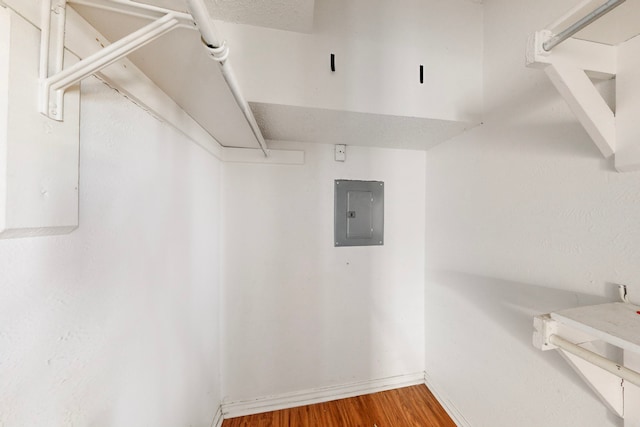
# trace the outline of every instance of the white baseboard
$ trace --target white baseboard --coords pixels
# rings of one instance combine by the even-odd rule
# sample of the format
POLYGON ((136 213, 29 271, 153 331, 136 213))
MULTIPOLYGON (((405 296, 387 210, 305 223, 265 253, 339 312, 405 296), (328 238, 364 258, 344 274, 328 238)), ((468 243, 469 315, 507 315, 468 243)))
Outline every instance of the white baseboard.
POLYGON ((221 407, 224 419, 290 408, 306 405, 331 401, 361 395, 373 393, 425 383, 424 372, 415 373, 379 379, 301 391, 243 401, 224 402, 221 407))
POLYGON ((429 377, 425 371, 424 376, 424 383, 445 410, 450 417, 458 427, 471 427, 471 425, 464 417, 442 390, 443 390, 440 386, 431 379, 429 377))
POLYGON ((220 404, 211 424, 211 427, 221 427, 223 422, 222 407, 220 404))

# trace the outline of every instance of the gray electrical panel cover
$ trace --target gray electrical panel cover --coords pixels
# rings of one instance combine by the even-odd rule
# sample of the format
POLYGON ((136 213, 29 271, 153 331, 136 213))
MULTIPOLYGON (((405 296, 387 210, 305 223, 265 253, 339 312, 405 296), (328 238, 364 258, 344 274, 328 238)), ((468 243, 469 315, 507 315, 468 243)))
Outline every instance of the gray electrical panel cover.
POLYGON ((335 180, 334 227, 334 238, 335 246, 360 246, 383 245, 384 239, 384 183, 380 181, 335 180))

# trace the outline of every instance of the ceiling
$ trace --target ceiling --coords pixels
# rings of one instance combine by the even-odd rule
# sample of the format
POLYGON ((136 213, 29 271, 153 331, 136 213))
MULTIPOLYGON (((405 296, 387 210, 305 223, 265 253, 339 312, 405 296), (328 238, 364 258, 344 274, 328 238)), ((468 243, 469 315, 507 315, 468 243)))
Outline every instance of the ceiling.
MULTIPOLYGON (((283 30, 301 32, 311 32, 313 28, 314 0, 207 0, 206 3, 212 16, 217 19, 229 22, 266 27, 283 30)), ((187 11, 185 0, 135 0, 135 1, 184 12, 187 11)))

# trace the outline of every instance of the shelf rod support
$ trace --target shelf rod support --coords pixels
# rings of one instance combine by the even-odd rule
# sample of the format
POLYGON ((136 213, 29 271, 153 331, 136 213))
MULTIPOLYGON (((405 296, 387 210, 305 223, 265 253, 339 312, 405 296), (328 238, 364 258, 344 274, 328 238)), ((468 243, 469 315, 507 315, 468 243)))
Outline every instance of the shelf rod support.
POLYGON ((39 109, 41 113, 55 120, 62 120, 62 97, 65 89, 100 70, 173 29, 181 27, 199 30, 204 44, 212 59, 218 62, 222 75, 252 131, 265 157, 269 156, 266 143, 251 109, 242 92, 228 60, 229 50, 224 41, 221 40, 206 6, 202 0, 187 0, 189 13, 183 13, 128 0, 43 0, 43 6, 40 77, 40 94, 39 109), (68 69, 63 70, 60 62, 49 59, 52 52, 60 57, 64 47, 64 17, 53 22, 53 16, 60 8, 64 12, 65 3, 76 4, 152 20, 150 24, 112 44, 95 54, 84 59, 68 69), (56 2, 56 6, 52 9, 51 2, 56 2), (51 99, 55 93, 55 101, 51 99), (52 65, 57 66, 52 71, 52 65))
POLYGON ((545 51, 551 51, 556 46, 572 36, 587 26, 601 17, 626 1, 627 0, 609 0, 559 33, 553 35, 541 45, 545 51))
MULTIPOLYGON (((41 45, 39 63, 39 82, 46 80, 49 76, 54 75, 62 71, 64 60, 64 41, 66 18, 66 0, 42 0, 42 8, 41 45)), ((41 90, 39 96, 41 106, 39 111, 50 117, 62 115, 62 110, 64 91, 60 91, 55 94, 55 101, 49 106, 50 94, 44 95, 41 90)))
MULTIPOLYGON (((72 66, 40 80, 40 113, 59 121, 63 120, 63 112, 61 95, 65 89, 98 72, 105 67, 115 62, 170 31, 181 23, 173 14, 169 13, 90 56, 85 58, 72 66)), ((42 49, 48 49, 48 43, 43 42, 42 49)), ((56 48, 63 49, 62 43, 56 48)), ((41 76, 45 75, 45 71, 41 70, 41 76)), ((43 61, 42 66, 48 61, 43 61)), ((45 20, 50 18, 46 15, 45 20)), ((57 56, 58 52, 52 54, 57 56)), ((48 52, 47 56, 52 52, 48 52)), ((49 74, 47 69, 46 74, 49 74)))
POLYGON ((640 373, 639 373, 602 356, 579 346, 557 335, 553 334, 549 338, 549 342, 559 348, 609 372, 626 381, 640 387, 640 373))

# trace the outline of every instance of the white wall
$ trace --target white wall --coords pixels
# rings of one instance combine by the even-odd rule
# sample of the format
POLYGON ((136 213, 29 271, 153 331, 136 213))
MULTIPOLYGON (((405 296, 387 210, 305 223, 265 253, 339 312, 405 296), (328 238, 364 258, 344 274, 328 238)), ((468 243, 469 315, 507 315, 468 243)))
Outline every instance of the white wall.
POLYGON ((424 349, 423 295, 424 291, 424 198, 425 152, 348 146, 346 163, 334 162, 334 145, 270 143, 272 147, 305 149, 306 163, 301 166, 225 164, 223 168, 223 294, 223 388, 226 400, 233 401, 418 372, 423 371, 424 349), (333 246, 334 179, 381 180, 385 182, 385 246, 338 248, 333 246))
POLYGON ((567 307, 597 303, 615 299, 614 283, 627 283, 640 301, 640 242, 638 231, 640 175, 614 173, 611 160, 605 160, 541 71, 524 67, 524 54, 527 35, 554 20, 577 2, 570 0, 486 0, 485 6, 485 89, 487 110, 485 125, 427 152, 427 201, 426 372, 473 426, 565 427, 570 426, 597 427, 621 425, 556 352, 538 352, 531 344, 533 315, 567 307))
POLYGON ((0 425, 13 427, 56 425, 145 426, 210 426, 220 400, 219 345, 219 259, 220 163, 197 146, 93 78, 83 84, 80 174, 80 228, 67 236, 0 240, 0 425))

